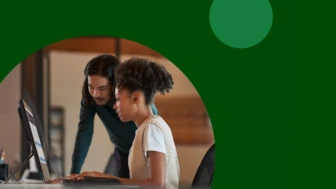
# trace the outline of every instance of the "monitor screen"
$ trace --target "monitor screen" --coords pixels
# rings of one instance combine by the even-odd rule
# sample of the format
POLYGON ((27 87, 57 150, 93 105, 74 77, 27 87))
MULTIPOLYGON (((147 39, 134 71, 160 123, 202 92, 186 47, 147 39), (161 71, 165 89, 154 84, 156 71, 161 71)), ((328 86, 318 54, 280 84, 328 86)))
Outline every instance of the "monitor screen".
POLYGON ((50 180, 50 176, 47 163, 44 152, 42 143, 41 142, 37 127, 34 118, 34 116, 30 107, 23 99, 21 99, 19 105, 20 105, 19 110, 22 113, 20 117, 22 124, 23 128, 25 131, 26 136, 30 143, 32 148, 32 152, 36 161, 37 167, 42 174, 44 181, 50 180))
POLYGON ((29 124, 32 134, 34 142, 35 148, 36 146, 37 154, 38 154, 40 163, 46 164, 46 162, 44 154, 41 143, 39 136, 38 131, 35 125, 33 120, 33 116, 30 112, 26 110, 29 124))

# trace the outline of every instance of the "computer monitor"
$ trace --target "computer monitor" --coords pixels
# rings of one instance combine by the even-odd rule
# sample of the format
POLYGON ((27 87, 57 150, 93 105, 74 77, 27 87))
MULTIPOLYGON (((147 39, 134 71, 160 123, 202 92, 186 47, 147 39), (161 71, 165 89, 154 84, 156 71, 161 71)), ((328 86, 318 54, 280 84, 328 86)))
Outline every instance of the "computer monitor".
POLYGON ((44 153, 42 145, 38 132, 32 109, 30 107, 22 98, 19 102, 19 107, 18 109, 21 121, 22 126, 26 137, 29 142, 31 145, 32 150, 32 154, 34 157, 36 164, 37 168, 42 172, 42 178, 45 182, 49 180, 50 180, 50 176, 48 167, 46 159, 44 153))
MULTIPOLYGON (((46 158, 45 157, 43 147, 39 135, 35 122, 31 107, 22 99, 21 99, 19 103, 19 107, 18 109, 19 115, 25 135, 32 148, 32 156, 33 154, 38 169, 42 174, 42 178, 45 183, 50 180, 51 180, 48 167, 46 158)), ((91 177, 85 176, 83 180, 71 180, 63 179, 63 184, 99 184, 116 185, 120 185, 120 180, 113 178, 95 177, 91 177)))

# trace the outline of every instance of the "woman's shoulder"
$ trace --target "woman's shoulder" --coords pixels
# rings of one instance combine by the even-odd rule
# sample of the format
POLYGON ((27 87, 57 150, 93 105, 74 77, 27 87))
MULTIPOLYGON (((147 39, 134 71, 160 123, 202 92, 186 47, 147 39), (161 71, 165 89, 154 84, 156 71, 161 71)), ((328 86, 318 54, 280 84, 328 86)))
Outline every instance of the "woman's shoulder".
POLYGON ((160 117, 162 116, 156 115, 152 115, 146 119, 141 125, 141 126, 145 126, 145 127, 150 124, 158 125, 158 126, 162 124, 163 122, 162 123, 163 119, 160 117))
POLYGON ((163 132, 168 131, 170 131, 170 128, 168 124, 167 124, 163 118, 157 115, 154 115, 152 116, 145 121, 142 125, 143 128, 151 127, 155 127, 163 132))

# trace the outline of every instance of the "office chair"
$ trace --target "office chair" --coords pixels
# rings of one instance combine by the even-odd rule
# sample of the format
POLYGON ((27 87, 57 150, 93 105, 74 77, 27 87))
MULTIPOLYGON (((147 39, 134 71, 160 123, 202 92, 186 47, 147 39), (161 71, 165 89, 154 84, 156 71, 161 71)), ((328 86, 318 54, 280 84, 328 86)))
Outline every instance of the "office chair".
POLYGON ((214 174, 215 160, 215 144, 213 144, 206 153, 202 160, 198 169, 196 173, 193 181, 191 187, 191 189, 209 189, 211 188, 212 180, 214 174))

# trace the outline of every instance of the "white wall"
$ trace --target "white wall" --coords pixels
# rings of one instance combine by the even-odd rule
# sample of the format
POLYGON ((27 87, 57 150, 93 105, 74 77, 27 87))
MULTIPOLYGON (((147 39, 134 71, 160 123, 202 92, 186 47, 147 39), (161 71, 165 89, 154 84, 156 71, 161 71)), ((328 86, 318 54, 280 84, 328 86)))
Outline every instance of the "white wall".
POLYGON ((0 110, 0 149, 3 147, 6 153, 5 161, 10 164, 10 168, 14 168, 21 159, 21 127, 19 118, 17 110, 19 101, 21 96, 21 64, 17 65, 4 79, 0 84, 0 105, 1 103, 0 110))
MULTIPOLYGON (((89 60, 99 54, 93 53, 82 53, 53 51, 50 53, 51 69, 51 105, 58 106, 62 106, 65 110, 65 163, 66 173, 69 173, 71 166, 71 157, 73 150, 74 141, 77 129, 77 125, 79 120, 79 113, 81 94, 81 90, 84 79, 84 68, 89 60)), ((103 125, 100 120, 96 116, 94 134, 92 144, 89 151, 88 156, 84 165, 82 171, 103 171, 110 156, 113 151, 114 147, 111 143, 103 125)), ((190 183, 192 180, 201 160, 208 149, 209 145, 204 146, 177 146, 178 154, 181 167, 181 181, 190 183), (192 158, 189 157, 191 154, 192 158)), ((167 95, 174 95, 178 96, 183 95, 198 95, 198 93, 190 82, 177 67, 166 59, 156 59, 155 59, 165 66, 172 74, 175 81, 174 89, 167 95)), ((124 56, 120 58, 122 61, 130 56, 124 56)))

